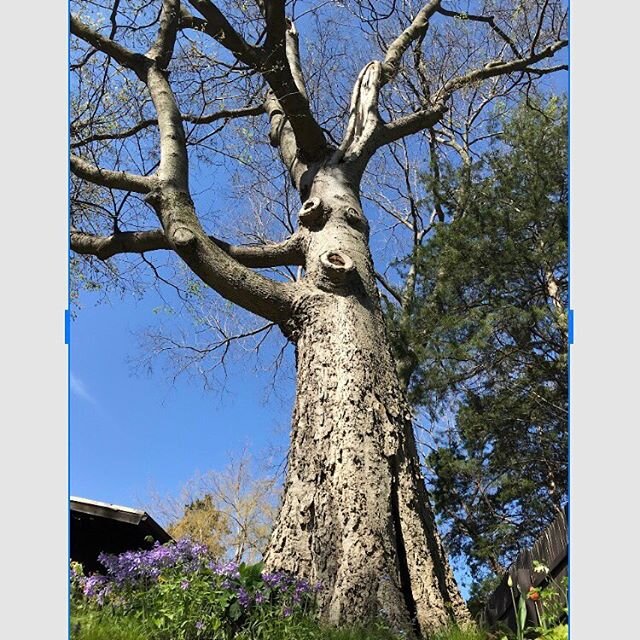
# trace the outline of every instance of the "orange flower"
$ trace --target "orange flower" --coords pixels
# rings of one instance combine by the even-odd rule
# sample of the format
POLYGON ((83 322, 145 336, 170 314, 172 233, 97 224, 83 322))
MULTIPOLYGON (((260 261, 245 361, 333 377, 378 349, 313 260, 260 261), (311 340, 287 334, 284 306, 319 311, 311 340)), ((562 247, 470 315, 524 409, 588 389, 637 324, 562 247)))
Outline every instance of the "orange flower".
POLYGON ((533 601, 537 601, 540 600, 540 594, 538 590, 533 587, 530 587, 528 593, 527 598, 533 601))

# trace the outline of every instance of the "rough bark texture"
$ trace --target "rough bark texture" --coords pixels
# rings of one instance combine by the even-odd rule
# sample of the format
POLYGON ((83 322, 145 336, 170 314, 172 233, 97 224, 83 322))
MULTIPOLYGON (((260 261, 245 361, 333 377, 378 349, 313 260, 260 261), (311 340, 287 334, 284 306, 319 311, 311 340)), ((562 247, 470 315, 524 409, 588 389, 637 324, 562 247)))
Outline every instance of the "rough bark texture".
POLYGON ((455 583, 435 528, 419 465, 409 408, 395 371, 376 290, 372 261, 368 247, 368 227, 352 180, 336 167, 320 170, 313 183, 309 199, 301 210, 301 225, 307 226, 306 275, 287 330, 297 349, 297 395, 283 504, 265 560, 269 568, 286 570, 324 584, 319 603, 324 617, 335 624, 382 617, 395 627, 417 635, 451 620, 467 621, 468 612, 455 583))

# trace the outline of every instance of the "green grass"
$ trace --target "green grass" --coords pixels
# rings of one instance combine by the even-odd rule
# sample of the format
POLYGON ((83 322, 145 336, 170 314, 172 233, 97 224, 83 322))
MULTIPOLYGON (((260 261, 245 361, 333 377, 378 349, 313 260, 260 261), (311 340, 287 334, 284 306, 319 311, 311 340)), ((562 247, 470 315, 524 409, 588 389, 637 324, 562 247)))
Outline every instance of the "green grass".
MULTIPOLYGON (((153 635, 138 619, 118 617, 92 612, 84 612, 71 616, 71 640, 152 640, 153 635)), ((337 628, 321 626, 313 620, 302 621, 293 628, 278 628, 268 633, 269 640, 402 640, 400 636, 380 627, 361 627, 337 628)), ((429 640, 487 640, 488 636, 482 631, 471 628, 466 630, 455 627, 451 627, 437 632, 429 636, 429 640)), ((250 640, 250 635, 240 634, 238 640, 250 640)))
POLYGON ((121 617, 117 618, 111 616, 93 613, 85 613, 78 615, 72 615, 70 620, 71 640, 149 640, 149 634, 142 623, 134 619, 121 617))
POLYGON ((451 626, 435 632, 429 636, 429 640, 488 640, 489 636, 486 631, 479 628, 470 626, 465 628, 455 626, 451 626))

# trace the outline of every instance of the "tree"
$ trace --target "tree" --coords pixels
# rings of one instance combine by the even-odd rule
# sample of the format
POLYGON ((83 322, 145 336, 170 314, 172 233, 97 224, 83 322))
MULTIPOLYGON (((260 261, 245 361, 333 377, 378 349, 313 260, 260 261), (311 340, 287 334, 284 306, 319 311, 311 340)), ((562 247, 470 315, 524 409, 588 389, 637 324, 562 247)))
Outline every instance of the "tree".
POLYGON ((160 280, 168 276, 147 257, 151 252, 170 251, 208 288, 275 327, 296 347, 297 388, 283 501, 265 558, 268 568, 286 570, 326 585, 319 602, 323 616, 332 622, 359 621, 382 615, 391 625, 418 634, 452 620, 466 620, 469 614, 457 588, 435 525, 420 467, 410 409, 392 356, 380 302, 370 240, 370 221, 363 208, 361 188, 377 162, 408 136, 452 122, 462 113, 479 113, 498 96, 567 66, 544 63, 566 47, 566 10, 559 1, 488 3, 473 14, 442 3, 304 3, 279 0, 214 3, 204 0, 123 3, 117 0, 106 7, 94 2, 75 3, 72 18, 72 215, 71 248, 78 254, 98 257, 88 266, 125 284, 138 285, 136 266, 148 266, 160 280), (208 233, 207 204, 194 188, 196 168, 213 166, 223 153, 262 178, 249 187, 253 196, 269 193, 264 204, 290 231, 283 241, 235 245, 208 233), (240 129, 242 149, 232 144, 222 125, 237 117, 261 117, 253 129, 240 129), (135 266, 116 268, 113 256, 143 255, 135 266), (301 55, 298 28, 303 24, 313 57, 301 55), (290 279, 257 269, 298 267, 290 279), (301 201, 296 225, 290 214, 294 191, 301 201), (268 139, 274 154, 259 141, 268 139))
MULTIPOLYGON (((462 217, 438 228, 430 243, 414 257, 417 285, 409 322, 390 308, 391 332, 404 353, 410 352, 416 364, 409 381, 411 402, 427 410, 436 426, 427 460, 435 509, 448 529, 445 538, 451 552, 464 558, 476 580, 499 576, 560 512, 567 499, 568 431, 567 305, 568 301, 568 137, 566 104, 553 97, 542 105, 536 100, 524 101, 508 118, 503 117, 491 147, 473 167, 474 178, 469 187, 469 205, 462 217), (443 416, 455 423, 451 429, 443 425, 443 416)), ((441 182, 444 192, 457 192, 464 177, 458 171, 441 182)))
POLYGON ((264 554, 273 525, 279 499, 279 492, 276 478, 265 475, 257 475, 251 457, 247 451, 238 456, 230 456, 230 461, 222 471, 212 471, 202 474, 197 474, 184 485, 178 496, 152 496, 150 511, 158 514, 167 523, 167 530, 174 538, 187 537, 205 544, 215 556, 228 558, 237 561, 258 562, 264 554))
POLYGON ((202 497, 194 499, 185 505, 181 516, 167 526, 167 532, 175 539, 188 538, 206 545, 211 554, 215 557, 222 557, 225 552, 225 547, 221 539, 229 532, 223 514, 215 507, 211 494, 206 494, 202 497))

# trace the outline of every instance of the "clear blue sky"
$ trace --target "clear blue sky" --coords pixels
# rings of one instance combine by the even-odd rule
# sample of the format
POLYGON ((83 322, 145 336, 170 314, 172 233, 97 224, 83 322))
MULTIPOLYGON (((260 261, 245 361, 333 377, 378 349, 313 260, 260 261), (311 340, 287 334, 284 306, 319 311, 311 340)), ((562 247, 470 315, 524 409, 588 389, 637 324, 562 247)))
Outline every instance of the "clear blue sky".
POLYGON ((140 353, 139 334, 159 319, 152 311, 159 301, 151 294, 140 302, 128 297, 123 300, 115 297, 111 303, 95 304, 95 297, 83 294, 83 307, 71 324, 70 409, 70 490, 72 495, 130 506, 143 506, 151 488, 162 493, 177 493, 182 485, 197 472, 224 468, 229 453, 247 446, 260 455, 273 446, 286 447, 291 410, 292 383, 281 375, 278 398, 272 393, 269 374, 255 372, 250 357, 245 364, 231 363, 225 390, 203 391, 202 384, 182 377, 175 382, 161 369, 149 375, 130 362, 140 353))

